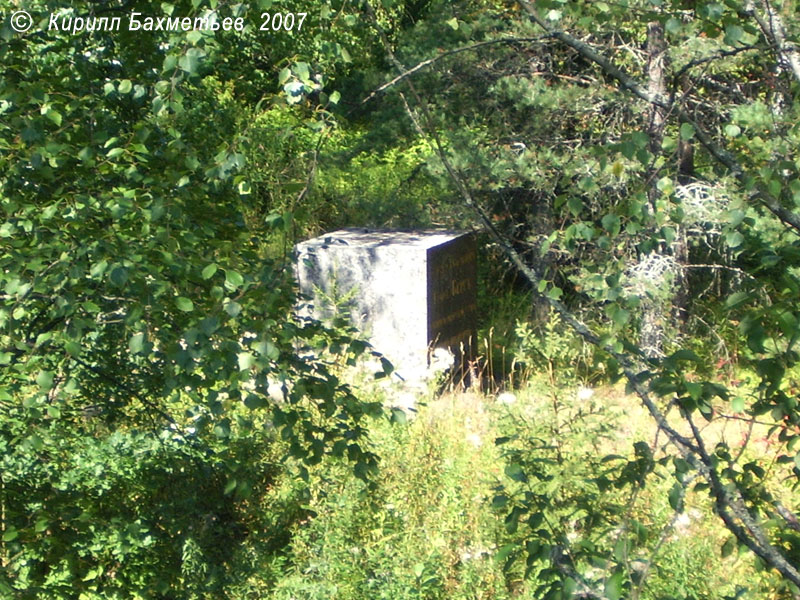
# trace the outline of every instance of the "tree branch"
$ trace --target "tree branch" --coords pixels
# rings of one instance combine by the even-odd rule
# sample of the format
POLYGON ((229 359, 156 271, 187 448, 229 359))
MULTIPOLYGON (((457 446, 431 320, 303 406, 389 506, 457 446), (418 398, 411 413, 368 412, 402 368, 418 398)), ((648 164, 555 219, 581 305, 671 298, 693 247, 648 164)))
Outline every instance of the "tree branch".
POLYGON ((721 51, 712 55, 690 61, 684 65, 673 75, 673 79, 677 81, 690 70, 696 67, 724 58, 737 55, 744 52, 751 51, 763 51, 765 48, 753 45, 749 45, 727 51, 721 51))
POLYGON ((683 415, 689 424, 699 449, 699 457, 703 464, 695 465, 711 485, 711 491, 715 501, 718 513, 730 531, 734 534, 738 541, 746 546, 796 585, 800 585, 800 571, 788 562, 784 556, 770 543, 762 529, 747 509, 739 489, 735 487, 733 493, 722 483, 716 470, 712 467, 713 462, 705 447, 701 434, 697 428, 690 414, 682 410, 683 415), (743 526, 738 525, 735 519, 739 520, 743 526))
MULTIPOLYGON (((743 186, 751 187, 755 184, 755 191, 750 195, 750 199, 758 201, 784 223, 800 233, 800 216, 784 207, 763 185, 753 181, 748 177, 733 155, 715 144, 711 137, 681 106, 674 111, 680 122, 692 124, 697 138, 715 160, 727 168, 743 186)), ((587 44, 562 31, 553 29, 545 20, 540 17, 533 6, 526 0, 519 0, 522 6, 531 18, 536 23, 551 36, 574 49, 587 59, 601 67, 604 72, 618 81, 622 89, 629 91, 639 98, 658 107, 669 109, 668 101, 659 95, 653 95, 646 90, 632 77, 613 64, 609 59, 597 52, 587 44)))
MULTIPOLYGON (((728 528, 740 541, 796 585, 800 585, 800 573, 770 544, 762 530, 749 515, 739 495, 733 497, 722 484, 697 430, 689 418, 695 439, 691 440, 674 429, 650 396, 642 381, 636 363, 630 356, 621 354, 595 334, 558 300, 545 296, 545 300, 577 334, 589 343, 603 350, 618 361, 632 388, 657 424, 668 436, 688 462, 694 466, 709 483, 717 504, 717 510, 728 528), (736 519, 743 523, 744 527, 738 524, 736 519)), ((475 201, 463 178, 452 165, 445 152, 428 107, 409 78, 410 73, 396 58, 386 35, 380 26, 370 4, 365 2, 366 11, 383 44, 388 57, 407 84, 425 119, 438 156, 466 205, 475 211, 482 223, 512 262, 536 290, 542 279, 522 258, 499 231, 483 209, 475 201)), ((621 86, 645 101, 668 110, 671 108, 663 98, 647 92, 632 78, 586 44, 562 32, 550 29, 527 1, 520 0, 522 5, 531 16, 548 34, 575 49, 620 82, 621 86)), ((714 157, 732 171, 739 178, 744 179, 743 171, 733 157, 713 144, 709 135, 702 131, 684 111, 679 110, 680 120, 694 124, 698 138, 714 157)), ((411 110, 407 112, 418 129, 422 130, 411 110)), ((796 228, 800 232, 800 218, 796 228)))
POLYGON ((372 91, 368 96, 361 101, 360 105, 364 105, 375 97, 380 93, 392 87, 412 75, 428 66, 440 60, 457 54, 476 50, 482 47, 501 44, 530 43, 541 41, 551 36, 543 35, 542 36, 518 38, 504 38, 480 42, 467 46, 448 51, 443 51, 438 55, 423 61, 412 67, 403 71, 396 77, 372 91))
POLYGON ((796 80, 800 83, 800 52, 793 43, 787 42, 782 18, 775 11, 768 0, 763 0, 765 11, 767 15, 767 19, 761 16, 755 8, 752 1, 746 6, 744 14, 755 19, 767 40, 773 44, 778 55, 778 66, 794 76, 796 80))

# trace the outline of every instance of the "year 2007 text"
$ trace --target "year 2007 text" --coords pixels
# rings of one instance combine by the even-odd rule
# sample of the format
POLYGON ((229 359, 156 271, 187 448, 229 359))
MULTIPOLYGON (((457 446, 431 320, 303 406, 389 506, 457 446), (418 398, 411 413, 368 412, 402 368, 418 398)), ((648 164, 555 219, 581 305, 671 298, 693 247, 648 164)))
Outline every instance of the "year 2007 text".
POLYGON ((262 23, 260 29, 262 31, 292 31, 296 28, 300 31, 308 13, 282 13, 278 12, 274 13, 265 12, 261 14, 262 23))

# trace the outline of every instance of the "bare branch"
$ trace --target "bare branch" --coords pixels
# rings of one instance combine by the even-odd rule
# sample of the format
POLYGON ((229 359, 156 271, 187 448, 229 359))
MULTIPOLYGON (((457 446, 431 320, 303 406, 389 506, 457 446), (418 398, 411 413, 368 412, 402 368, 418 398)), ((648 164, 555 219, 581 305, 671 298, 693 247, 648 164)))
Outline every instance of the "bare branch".
POLYGON ((787 41, 782 17, 774 9, 767 0, 762 0, 766 14, 766 18, 758 13, 752 2, 748 2, 744 14, 755 19, 767 40, 773 44, 778 55, 778 66, 794 76, 796 80, 800 83, 800 52, 794 44, 787 41))
POLYGON ((529 43, 539 42, 551 36, 546 35, 541 36, 517 38, 504 38, 480 42, 467 46, 448 51, 443 51, 436 56, 423 61, 414 66, 409 69, 405 70, 393 79, 375 89, 365 98, 361 101, 361 105, 365 104, 381 93, 428 66, 429 66, 442 59, 465 52, 473 51, 486 46, 502 44, 529 43))
POLYGON ((789 528, 795 531, 800 531, 800 521, 797 516, 789 510, 780 502, 776 501, 774 505, 778 513, 786 522, 789 528))
POLYGON ((753 45, 747 45, 731 50, 718 52, 706 57, 695 59, 682 66, 673 76, 674 80, 678 81, 690 70, 696 67, 728 57, 751 51, 764 51, 765 47, 753 45))

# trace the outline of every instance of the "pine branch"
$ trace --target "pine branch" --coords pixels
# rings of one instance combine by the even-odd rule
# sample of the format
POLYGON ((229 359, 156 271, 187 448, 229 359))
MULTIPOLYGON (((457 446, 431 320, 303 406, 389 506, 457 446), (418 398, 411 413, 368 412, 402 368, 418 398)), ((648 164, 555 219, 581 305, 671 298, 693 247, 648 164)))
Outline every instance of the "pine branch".
POLYGON ((639 82, 616 66, 606 57, 600 54, 587 44, 562 31, 554 29, 541 17, 527 0, 520 0, 520 3, 533 21, 552 37, 577 51, 585 58, 598 65, 605 73, 618 81, 622 90, 626 90, 645 101, 668 111, 672 110, 681 123, 688 123, 694 128, 696 137, 716 161, 726 167, 742 185, 749 188, 755 185, 755 189, 750 196, 750 200, 759 202, 785 224, 800 232, 800 215, 787 209, 761 184, 752 180, 745 172, 732 154, 717 145, 709 134, 681 107, 672 107, 664 97, 649 93, 639 82))

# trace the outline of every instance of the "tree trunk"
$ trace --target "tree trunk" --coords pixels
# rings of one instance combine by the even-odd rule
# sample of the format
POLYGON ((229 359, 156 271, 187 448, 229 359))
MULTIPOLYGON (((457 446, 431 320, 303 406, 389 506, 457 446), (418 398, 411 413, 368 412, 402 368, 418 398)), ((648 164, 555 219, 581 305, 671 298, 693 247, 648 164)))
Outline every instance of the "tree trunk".
MULTIPOLYGON (((674 286, 675 293, 672 310, 673 322, 682 328, 688 320, 688 308, 690 304, 688 280, 687 273, 683 267, 689 264, 689 250, 686 229, 680 225, 677 229, 676 239, 673 244, 673 253, 676 263, 674 286)), ((678 160, 677 183, 682 186, 689 185, 695 180, 694 165, 694 148, 693 141, 679 138, 678 145, 678 160)), ((685 74, 680 83, 684 92, 688 92, 691 84, 685 74)))
MULTIPOLYGON (((669 302, 662 299, 663 292, 643 299, 640 333, 640 345, 643 352, 650 357, 657 357, 662 354, 665 318, 670 312, 669 302)), ((651 21, 648 25, 647 51, 648 55, 648 92, 653 96, 666 97, 665 73, 667 49, 663 24, 651 21)), ((651 103, 649 113, 647 130, 650 140, 650 152, 657 157, 661 152, 664 125, 666 118, 666 108, 651 103)), ((657 228, 656 217, 656 203, 660 193, 657 187, 657 172, 652 168, 647 174, 649 203, 653 225, 653 229, 657 228)), ((666 254, 669 250, 662 244, 654 251, 658 254, 666 254)), ((653 282, 656 286, 665 285, 665 282, 653 282)), ((671 292, 667 291, 669 297, 671 292)))

